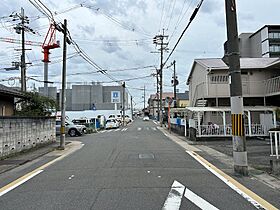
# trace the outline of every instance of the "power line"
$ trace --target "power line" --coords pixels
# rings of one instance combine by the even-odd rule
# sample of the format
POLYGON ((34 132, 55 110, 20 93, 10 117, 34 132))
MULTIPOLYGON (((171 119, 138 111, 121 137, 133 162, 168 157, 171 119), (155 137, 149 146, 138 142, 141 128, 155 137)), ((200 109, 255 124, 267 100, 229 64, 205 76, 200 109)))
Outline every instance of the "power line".
POLYGON ((179 43, 186 31, 195 17, 201 6, 204 0, 201 0, 193 12, 189 20, 189 22, 181 34, 175 45, 172 50, 168 56, 166 60, 163 64, 163 66, 164 66, 171 56, 179 43))

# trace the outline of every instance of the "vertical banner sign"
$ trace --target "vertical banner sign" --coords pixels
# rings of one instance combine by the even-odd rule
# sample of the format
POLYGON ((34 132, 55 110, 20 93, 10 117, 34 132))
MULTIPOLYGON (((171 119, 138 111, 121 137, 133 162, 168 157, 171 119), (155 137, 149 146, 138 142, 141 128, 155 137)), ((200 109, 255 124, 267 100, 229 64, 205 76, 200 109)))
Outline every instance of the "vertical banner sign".
POLYGON ((111 103, 120 103, 120 91, 111 91, 111 103))

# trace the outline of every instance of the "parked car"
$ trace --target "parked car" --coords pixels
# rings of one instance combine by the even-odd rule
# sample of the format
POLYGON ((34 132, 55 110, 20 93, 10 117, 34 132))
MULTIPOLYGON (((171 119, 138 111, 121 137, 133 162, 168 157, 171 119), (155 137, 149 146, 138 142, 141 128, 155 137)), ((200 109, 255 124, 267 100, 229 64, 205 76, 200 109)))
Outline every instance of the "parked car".
POLYGON ((143 119, 143 121, 149 121, 149 117, 148 116, 144 116, 143 119))
POLYGON ((119 128, 120 124, 119 123, 116 119, 111 118, 112 119, 108 119, 106 122, 106 126, 105 127, 106 129, 115 128, 119 128))
MULTIPOLYGON (((65 123, 65 133, 72 137, 77 136, 79 136, 83 134, 87 131, 85 126, 83 125, 75 125, 74 123, 67 121, 65 123)), ((56 134, 59 135, 60 133, 61 124, 61 120, 56 120, 56 134)))

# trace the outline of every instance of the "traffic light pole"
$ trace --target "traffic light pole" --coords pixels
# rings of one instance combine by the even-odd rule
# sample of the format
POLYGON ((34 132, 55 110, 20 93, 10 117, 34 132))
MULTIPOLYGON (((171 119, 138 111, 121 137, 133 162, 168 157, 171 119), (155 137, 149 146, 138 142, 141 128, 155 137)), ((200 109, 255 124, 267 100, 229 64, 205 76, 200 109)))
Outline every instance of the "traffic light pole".
POLYGON ((234 171, 239 174, 246 176, 248 175, 248 167, 246 145, 246 139, 244 129, 244 114, 243 107, 242 86, 240 65, 239 52, 239 47, 237 26, 236 7, 235 0, 225 0, 226 14, 227 32, 228 42, 228 56, 229 70, 230 80, 229 78, 230 86, 230 96, 231 108, 232 130, 233 156, 234 166, 234 171))

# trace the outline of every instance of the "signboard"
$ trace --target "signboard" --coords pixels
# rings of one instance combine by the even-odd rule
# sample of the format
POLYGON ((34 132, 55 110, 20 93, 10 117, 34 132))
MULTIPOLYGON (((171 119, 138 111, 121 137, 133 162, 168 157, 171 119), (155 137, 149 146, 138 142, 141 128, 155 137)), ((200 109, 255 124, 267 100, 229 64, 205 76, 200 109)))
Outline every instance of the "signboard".
POLYGON ((120 103, 120 91, 111 91, 111 103, 120 103))

